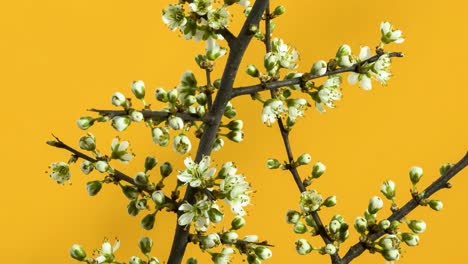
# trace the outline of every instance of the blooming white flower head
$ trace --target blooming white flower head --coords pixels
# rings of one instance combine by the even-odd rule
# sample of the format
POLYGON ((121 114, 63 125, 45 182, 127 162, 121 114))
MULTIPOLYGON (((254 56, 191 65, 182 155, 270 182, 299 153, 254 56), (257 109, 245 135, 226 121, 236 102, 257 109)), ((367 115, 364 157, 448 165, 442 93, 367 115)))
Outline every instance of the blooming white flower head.
POLYGON ((131 122, 131 120, 129 117, 125 116, 115 116, 114 118, 113 116, 111 123, 112 127, 118 131, 119 132, 121 132, 127 129, 131 122))
POLYGON ((81 170, 83 174, 87 175, 93 171, 94 167, 93 163, 87 160, 84 160, 80 165, 80 170, 81 170))
POLYGON ((134 81, 131 86, 131 89, 136 98, 140 99, 140 100, 144 99, 145 95, 145 85, 143 81, 141 80, 136 80, 138 81, 134 81))
POLYGON ((113 246, 109 243, 111 242, 106 241, 102 244, 102 248, 103 249, 99 250, 100 256, 99 256, 96 258, 95 259, 96 263, 100 264, 103 263, 112 263, 115 259, 114 253, 120 246, 120 240, 116 240, 113 246))
POLYGON ((207 59, 212 61, 224 55, 225 55, 227 50, 225 48, 221 48, 218 44, 214 38, 211 37, 206 40, 206 55, 207 59))
POLYGON ((222 252, 220 253, 213 253, 212 255, 212 259, 214 263, 215 264, 227 264, 229 263, 229 259, 231 254, 235 252, 234 251, 232 248, 223 248, 222 252))
POLYGON ((283 101, 282 101, 278 99, 270 99, 265 102, 264 107, 262 113, 262 122, 268 126, 271 126, 277 119, 279 115, 283 114, 286 110, 285 106, 283 105, 283 101))
POLYGON ((175 137, 173 141, 173 148, 177 153, 181 154, 185 154, 190 151, 192 146, 189 138, 184 134, 180 134, 175 137))
POLYGON ((308 104, 307 100, 302 98, 298 98, 296 99, 288 99, 287 98, 286 103, 288 107, 288 117, 292 120, 294 121, 298 118, 296 117, 300 117, 304 116, 304 112, 307 108, 308 104))
POLYGON ((293 69, 297 68, 297 62, 299 58, 299 54, 297 50, 285 44, 283 40, 279 38, 275 38, 273 39, 272 40, 272 52, 278 56, 280 66, 284 68, 293 69))
POLYGON ((119 142, 119 138, 117 137, 112 140, 111 147, 112 152, 110 158, 113 159, 118 159, 124 163, 126 163, 131 160, 134 156, 133 154, 128 153, 129 142, 127 141, 123 141, 119 142))
POLYGON ((213 29, 217 30, 226 27, 228 23, 229 19, 229 14, 228 10, 224 7, 219 7, 221 8, 213 9, 209 10, 207 14, 208 22, 208 26, 213 29))
POLYGON ((212 0, 194 0, 193 2, 189 4, 189 6, 192 12, 194 12, 201 16, 206 15, 208 11, 212 9, 212 0))
POLYGON ((312 212, 318 210, 321 204, 323 199, 321 195, 314 190, 309 190, 301 193, 300 200, 299 204, 302 211, 306 213, 312 212))
POLYGON ((392 25, 389 21, 385 21, 381 23, 380 27, 381 35, 382 33, 381 39, 382 43, 387 44, 394 42, 398 44, 404 42, 405 39, 402 36, 402 31, 400 30, 394 30, 392 25))
POLYGON ((184 183, 188 183, 192 187, 206 187, 208 181, 212 180, 212 176, 215 174, 216 170, 215 168, 209 168, 210 162, 210 157, 205 155, 199 163, 194 162, 191 157, 187 157, 184 161, 184 163, 187 169, 178 173, 177 177, 180 181, 184 183))
POLYGON ((340 88, 339 89, 341 82, 341 77, 337 75, 331 75, 325 82, 321 87, 318 93, 318 98, 320 99, 320 103, 317 102, 316 101, 316 106, 319 111, 321 112, 325 112, 325 108, 324 110, 320 105, 321 102, 327 106, 327 107, 334 108, 335 106, 334 100, 335 101, 341 100, 342 96, 342 94, 340 88))
POLYGON ((163 147, 167 146, 169 143, 169 137, 170 137, 168 129, 165 127, 155 127, 157 128, 153 128, 152 131, 153 142, 163 147))
MULTIPOLYGON (((353 85, 358 82, 359 82, 360 87, 364 89, 365 90, 371 90, 372 88, 371 78, 370 73, 367 71, 363 73, 358 73, 354 72, 350 73, 348 77, 348 82, 352 85, 353 85)), ((361 47, 360 52, 358 59, 358 62, 361 62, 371 57, 371 51, 369 47, 367 46, 363 46, 365 47, 361 47)))
POLYGON ((247 206, 250 202, 250 198, 248 194, 249 193, 250 185, 249 183, 245 181, 245 177, 243 175, 233 174, 228 173, 225 177, 220 184, 220 191, 225 197, 224 201, 230 205, 232 212, 236 214, 241 216, 245 215, 245 211, 244 211, 243 207, 247 206))
POLYGON ((194 226, 197 231, 204 232, 207 230, 210 223, 210 219, 208 213, 209 210, 213 207, 214 203, 213 201, 209 201, 205 195, 201 200, 198 201, 193 205, 187 202, 186 202, 179 206, 178 210, 184 212, 178 219, 178 224, 182 226, 186 226, 193 222, 194 222, 194 226))
POLYGON ((52 170, 49 176, 59 184, 63 184, 68 181, 71 177, 71 173, 68 164, 64 162, 54 162, 49 166, 52 170))
POLYGON ((173 31, 177 29, 178 27, 183 28, 187 22, 187 18, 185 16, 184 10, 182 5, 176 4, 177 5, 171 4, 164 9, 162 19, 165 24, 173 31))

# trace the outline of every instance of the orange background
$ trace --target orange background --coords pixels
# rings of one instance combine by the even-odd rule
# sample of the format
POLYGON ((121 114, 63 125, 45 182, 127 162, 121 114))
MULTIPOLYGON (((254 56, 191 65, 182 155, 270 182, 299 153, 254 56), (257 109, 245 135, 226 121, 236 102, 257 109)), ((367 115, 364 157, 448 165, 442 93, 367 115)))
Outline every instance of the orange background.
MULTIPOLYGON (((0 254, 4 263, 75 263, 68 255, 68 248, 75 243, 83 244, 89 254, 102 243, 104 237, 122 239, 122 245, 116 255, 122 262, 138 252, 137 241, 143 235, 151 236, 155 242, 153 253, 162 260, 166 260, 174 229, 175 217, 166 213, 158 214, 155 230, 148 232, 139 227, 140 215, 135 218, 126 214, 127 201, 114 186, 105 186, 97 197, 88 197, 84 186, 87 181, 98 178, 99 174, 81 175, 77 166, 73 167, 72 185, 56 185, 45 172, 52 161, 68 160, 68 153, 44 145, 52 133, 74 146, 83 132, 76 128, 76 118, 87 114, 86 108, 111 108, 110 95, 118 90, 130 96, 130 81, 141 79, 146 82, 150 98, 156 87, 174 88, 184 70, 192 69, 203 79, 194 62, 194 55, 204 52, 204 44, 184 41, 178 34, 170 32, 161 21, 161 11, 170 1, 92 1, 88 0, 52 1, 15 0, 0 3, 0 58, 3 113, 2 130, 2 205, 0 254)), ((457 161, 467 152, 467 90, 465 86, 467 27, 467 4, 463 1, 384 1, 356 0, 327 2, 283 0, 287 14, 278 19, 275 34, 301 51, 300 71, 308 71, 314 61, 333 57, 339 45, 347 43, 357 52, 360 45, 378 45, 380 21, 389 20, 402 29, 407 39, 403 45, 388 45, 389 49, 403 51, 407 56, 403 59, 395 59, 393 65, 394 77, 386 88, 376 84, 370 93, 344 84, 344 97, 338 108, 321 115, 311 108, 294 130, 292 143, 296 156, 306 151, 328 166, 327 173, 313 186, 325 196, 337 194, 338 206, 323 212, 324 220, 339 212, 350 223, 364 211, 371 196, 378 195, 381 181, 392 178, 398 184, 398 200, 401 204, 409 198, 408 169, 414 165, 422 166, 426 172, 421 184, 425 186, 437 178, 440 163, 457 161)), ((241 236, 254 233, 274 244, 272 263, 328 263, 329 258, 316 254, 297 256, 293 243, 298 237, 284 221, 285 211, 297 208, 299 194, 289 174, 265 169, 265 158, 286 159, 276 127, 266 128, 260 121, 261 106, 244 97, 233 100, 244 123, 246 137, 242 144, 227 143, 223 152, 214 154, 215 164, 219 165, 228 160, 235 160, 241 173, 246 174, 256 192, 248 210, 247 225, 241 236)), ((464 259, 468 249, 466 224, 468 172, 464 171, 453 180, 453 190, 441 192, 435 196, 443 200, 445 208, 437 213, 427 208, 419 208, 412 216, 426 220, 428 227, 418 248, 406 248, 400 263, 454 263, 464 259)), ((155 154, 160 161, 171 160, 177 168, 182 169, 182 158, 153 144, 148 130, 142 124, 133 126, 120 137, 130 139, 137 156, 133 164, 118 167, 131 176, 140 170, 146 155, 155 154)), ((91 129, 98 139, 98 147, 105 152, 116 132, 106 125, 91 129)), ((261 44, 254 42, 243 63, 261 62, 261 44)), ((356 263, 383 263, 383 258, 365 253, 356 263)), ((253 84, 253 80, 241 73, 237 85, 253 84)), ((196 247, 191 246, 186 256, 201 255, 196 247)), ((323 245, 319 238, 308 239, 315 246, 323 245)), ((358 238, 353 231, 346 247, 358 238)), ((232 30, 237 31, 239 22, 233 22, 232 30)), ((205 254, 200 263, 208 263, 205 254)), ((239 14, 233 20, 244 19, 239 14)))

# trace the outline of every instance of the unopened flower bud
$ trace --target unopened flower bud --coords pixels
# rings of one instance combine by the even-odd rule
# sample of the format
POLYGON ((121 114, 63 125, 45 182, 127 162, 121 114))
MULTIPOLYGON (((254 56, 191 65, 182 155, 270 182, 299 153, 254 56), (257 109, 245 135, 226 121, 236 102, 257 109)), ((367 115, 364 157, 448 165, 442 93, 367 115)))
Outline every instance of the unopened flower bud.
POLYGON ((410 170, 409 174, 411 182, 413 183, 413 185, 417 184, 422 176, 423 176, 423 169, 419 167, 415 166, 413 166, 410 170))
POLYGON ((254 254, 249 254, 247 257, 247 263, 250 264, 261 264, 261 260, 254 254))
POLYGON ((320 162, 315 163, 312 170, 312 178, 319 178, 325 172, 326 168, 326 167, 323 163, 319 161, 320 162))
POLYGON ((141 122, 144 118, 143 114, 142 113, 142 112, 136 110, 132 110, 134 111, 131 111, 130 116, 131 120, 135 122, 141 122))
POLYGON ((153 169, 157 164, 158 162, 157 158, 151 156, 147 156, 145 160, 145 172, 146 172, 153 169))
POLYGON ((387 199, 391 200, 394 199, 396 190, 396 186, 394 182, 390 180, 388 180, 383 183, 381 187, 381 191, 387 199))
POLYGON ((324 247, 323 251, 327 254, 332 255, 336 253, 336 247, 332 244, 328 244, 324 247))
POLYGON ((179 130, 183 128, 184 127, 184 123, 183 119, 177 116, 173 115, 171 115, 168 119, 167 121, 169 126, 173 129, 175 130, 179 130))
POLYGON ((168 101, 173 104, 177 101, 178 95, 178 91, 176 89, 172 89, 174 90, 169 91, 167 95, 168 97, 168 101))
POLYGON ((298 221, 294 224, 293 231, 297 234, 305 234, 303 233, 307 232, 307 228, 303 223, 298 221))
POLYGON ((185 154, 190 151, 192 146, 189 138, 184 134, 180 134, 176 136, 173 141, 173 148, 177 153, 181 154, 185 154))
POLYGON ((163 162, 165 163, 161 164, 160 169, 160 173, 163 178, 167 177, 168 176, 172 173, 173 169, 171 164, 168 162, 163 162))
POLYGON ((300 219, 300 213, 294 210, 288 210, 286 216, 286 222, 289 224, 296 224, 300 219))
POLYGON ((213 83, 214 88, 219 89, 221 84, 221 79, 216 79, 213 83))
MULTIPOLYGON (((158 260, 156 257, 151 257, 148 262, 148 264, 160 264, 159 258, 158 260)), ((195 262, 194 264, 196 264, 195 262)))
POLYGON ((80 165, 80 170, 81 170, 83 174, 87 175, 93 171, 94 167, 93 163, 87 160, 84 160, 80 165))
POLYGON ((261 260, 265 260, 271 258, 272 256, 272 252, 269 248, 261 246, 255 248, 255 253, 261 260))
POLYGON ((219 245, 221 242, 219 235, 216 233, 212 233, 205 237, 202 237, 200 240, 200 247, 204 250, 213 248, 219 245))
POLYGON ((300 239, 295 241, 296 249, 297 253, 301 255, 305 255, 311 252, 313 248, 312 247, 307 240, 303 239, 300 239))
POLYGON ((195 96, 196 100, 199 105, 205 105, 207 101, 207 95, 204 93, 200 93, 195 96))
POLYGON ((138 81, 134 81, 132 84, 131 89, 136 98, 141 100, 144 99, 145 95, 145 85, 143 81, 139 80, 138 81))
POLYGON ((208 214, 210 221, 214 223, 218 223, 223 220, 224 215, 223 214, 222 212, 217 209, 212 207, 208 210, 208 214))
POLYGON ((285 7, 282 5, 280 5, 276 7, 272 13, 272 15, 276 17, 277 16, 279 16, 285 13, 285 7))
POLYGON ((380 221, 378 225, 379 225, 379 226, 382 230, 386 230, 391 227, 391 222, 389 220, 385 219, 381 221, 380 221))
POLYGON ((297 166, 304 165, 308 164, 309 162, 310 164, 311 158, 310 154, 306 153, 305 153, 301 155, 300 155, 297 160, 296 162, 297 166))
POLYGON ((151 230, 153 228, 155 220, 155 213, 151 213, 151 214, 146 215, 142 220, 140 224, 145 230, 151 230))
POLYGON ((281 164, 277 159, 269 158, 266 163, 267 164, 267 168, 270 169, 276 169, 280 167, 281 165, 281 164))
POLYGON ((337 202, 336 197, 337 196, 331 196, 325 199, 325 200, 322 204, 327 207, 331 207, 335 206, 337 202))
POLYGON ((102 187, 102 182, 98 180, 99 181, 92 181, 87 183, 86 185, 87 193, 91 196, 96 196, 94 195, 98 194, 102 187))
POLYGON ((187 259, 186 264, 198 264, 198 262, 196 258, 190 257, 192 258, 187 259))
POLYGON ((153 201, 159 206, 162 206, 165 202, 165 196, 163 192, 161 191, 154 191, 151 196, 153 201))
POLYGON ((236 116, 237 115, 237 111, 231 106, 232 107, 226 107, 225 111, 224 112, 224 116, 231 119, 232 118, 236 116))
POLYGON ((250 235, 246 236, 242 239, 243 241, 253 243, 258 241, 258 236, 256 235, 250 235))
POLYGON ((360 234, 364 234, 367 230, 367 220, 365 218, 361 217, 357 217, 354 222, 354 227, 360 234))
POLYGON ((123 93, 117 92, 112 95, 111 100, 112 104, 116 106, 121 106, 125 108, 128 108, 129 104, 127 98, 122 94, 123 93))
POLYGON ((426 229, 426 224, 424 221, 420 220, 410 220, 406 222, 408 226, 414 233, 418 234, 423 233, 426 229))
POLYGON ((340 46, 336 54, 337 59, 339 57, 351 55, 351 49, 349 45, 345 44, 344 44, 340 46))
POLYGON ((231 222, 231 229, 236 230, 240 229, 241 228, 245 225, 246 221, 245 220, 242 216, 235 216, 231 222))
POLYGON ((137 199, 140 193, 139 192, 135 187, 128 185, 121 185, 122 192, 123 192, 126 197, 130 200, 134 200, 137 199))
POLYGON ((114 116, 116 117, 112 118, 111 123, 112 127, 118 131, 119 132, 121 132, 127 129, 131 122, 131 119, 126 116, 114 116))
POLYGON ((81 245, 75 244, 70 248, 69 252, 71 257, 76 260, 80 261, 84 261, 86 257, 86 253, 81 245))
POLYGON ((242 141, 244 136, 243 132, 241 131, 232 130, 225 136, 230 140, 235 142, 238 143, 242 141))
POLYGON ((96 146, 96 141, 94 135, 90 133, 89 132, 86 136, 82 136, 79 140, 79 144, 80 148, 84 150, 91 151, 95 150, 96 146))
POLYGON ((129 264, 143 264, 142 260, 137 256, 132 256, 131 258, 130 256, 129 264))
POLYGON ((97 161, 94 165, 94 166, 96 169, 98 171, 102 173, 106 172, 108 171, 110 166, 109 165, 106 161, 97 161))
POLYGON ((147 185, 148 183, 148 176, 143 172, 139 172, 135 175, 134 179, 134 182, 139 185, 147 185))
POLYGON ((94 122, 94 118, 89 116, 84 116, 86 117, 80 117, 77 121, 77 125, 80 129, 85 130, 92 126, 94 122))
POLYGON ((409 233, 402 233, 401 235, 403 243, 404 242, 409 246, 417 246, 419 243, 419 236, 417 234, 409 233))
POLYGON ((278 69, 279 59, 280 59, 276 53, 270 52, 266 54, 264 58, 264 65, 268 72, 272 73, 276 71, 278 69))
POLYGON ((229 122, 226 126, 228 129, 238 131, 242 130, 243 126, 243 121, 241 120, 233 120, 229 122))
POLYGON ((127 205, 127 213, 132 216, 136 216, 139 212, 140 211, 136 206, 136 202, 137 201, 133 200, 127 205))
POLYGON ((153 142, 159 145, 164 147, 168 145, 169 143, 169 137, 170 137, 168 129, 164 127, 155 127, 157 128, 153 128, 152 131, 153 142))
POLYGON ((222 235, 221 240, 224 243, 228 243, 230 244, 235 243, 238 238, 238 234, 237 233, 232 231, 227 231, 229 232, 226 232, 222 235))
POLYGON ((259 77, 260 75, 260 73, 257 68, 254 64, 249 64, 246 70, 246 72, 247 74, 255 78, 259 77))
POLYGON ((376 214, 379 210, 383 208, 383 201, 380 197, 376 196, 375 196, 370 199, 368 207, 368 212, 371 214, 376 214))
POLYGON ((444 175, 449 169, 453 167, 453 164, 447 163, 445 164, 443 164, 440 168, 439 170, 441 175, 444 175))
POLYGON ((398 249, 391 248, 393 249, 387 249, 382 251, 382 256, 388 261, 395 261, 399 260, 400 256, 400 253, 398 249))
POLYGON ((320 60, 316 62, 315 62, 312 67, 311 72, 312 76, 313 75, 319 76, 325 74, 327 70, 327 64, 324 60, 320 60))
POLYGON ((153 243, 152 239, 148 237, 142 237, 139 241, 138 245, 141 251, 144 255, 146 255, 150 253, 152 249, 153 243))
POLYGON ((349 45, 343 44, 338 50, 336 54, 336 58, 339 66, 344 67, 348 67, 352 66, 351 55, 351 49, 349 45))
POLYGON ((433 210, 438 211, 442 210, 443 206, 443 205, 442 201, 438 200, 430 200, 429 203, 429 205, 433 210))
POLYGON ((166 91, 162 88, 157 88, 155 93, 155 97, 158 101, 163 102, 168 102, 168 95, 167 91, 166 91))
POLYGON ((219 138, 216 138, 213 144, 213 148, 212 146, 213 151, 219 151, 224 145, 224 141, 223 139, 218 137, 219 138))

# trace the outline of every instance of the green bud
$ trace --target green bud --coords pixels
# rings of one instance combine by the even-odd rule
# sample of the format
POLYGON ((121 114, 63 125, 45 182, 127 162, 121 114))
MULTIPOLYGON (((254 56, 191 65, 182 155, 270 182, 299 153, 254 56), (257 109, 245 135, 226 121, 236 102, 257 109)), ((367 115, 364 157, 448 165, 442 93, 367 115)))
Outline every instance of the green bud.
POLYGON ((276 159, 268 158, 266 164, 267 164, 267 168, 270 169, 276 169, 280 167, 281 165, 281 163, 276 159))
POLYGON ((379 226, 382 230, 386 230, 391 227, 391 222, 389 220, 385 219, 381 221, 380 221, 378 225, 379 225, 379 226))
POLYGON ((136 202, 137 201, 133 200, 127 205, 127 210, 128 214, 132 216, 136 216, 139 212, 140 211, 136 206, 136 202))
POLYGON ((361 217, 357 217, 354 222, 354 227, 358 233, 363 234, 367 231, 367 220, 365 218, 361 217))
POLYGON ((94 122, 94 118, 89 116, 84 116, 86 117, 81 117, 77 120, 77 124, 80 129, 85 130, 92 126, 94 122))
POLYGON ((382 251, 382 256, 388 261, 394 261, 399 260, 400 256, 400 253, 398 249, 393 248, 391 249, 387 249, 382 251))
POLYGON ((231 130, 226 136, 226 137, 232 141, 233 141, 237 143, 241 142, 243 139, 244 135, 242 131, 231 130))
POLYGON ((84 261, 86 257, 86 253, 82 247, 81 245, 75 244, 70 248, 69 252, 71 257, 76 260, 80 261, 84 261))
POLYGON ((246 73, 252 77, 257 78, 260 76, 260 73, 256 66, 254 64, 250 64, 250 66, 249 64, 246 70, 246 73))
POLYGON ((131 200, 133 200, 137 199, 140 193, 139 193, 138 189, 132 186, 128 185, 121 185, 121 187, 122 191, 127 198, 131 200))
POLYGON ((158 101, 166 103, 167 101, 168 103, 168 95, 166 91, 162 88, 157 88, 155 93, 155 97, 158 101))
POLYGON ((236 218, 235 216, 231 222, 231 229, 233 230, 237 230, 241 228, 245 225, 246 222, 244 218, 240 216, 236 216, 236 218))
POLYGON ((285 13, 285 7, 281 5, 279 6, 277 6, 274 10, 272 14, 272 15, 276 17, 277 16, 279 16, 285 13))
POLYGON ((148 179, 147 175, 143 172, 139 172, 135 175, 134 180, 134 182, 139 185, 147 185, 148 183, 148 179))
POLYGON ((167 97, 168 95, 168 100, 169 102, 174 104, 175 103, 176 103, 178 96, 178 91, 176 89, 172 89, 174 90, 169 91, 167 97))
POLYGON ((327 64, 324 60, 320 60, 316 62, 315 62, 312 67, 311 70, 311 74, 314 75, 319 76, 325 74, 327 70, 327 64))
POLYGON ((213 151, 219 151, 224 145, 224 141, 223 139, 218 137, 219 138, 216 138, 214 142, 212 147, 213 151))
POLYGON ((213 82, 213 86, 217 89, 219 89, 221 84, 221 79, 217 79, 213 82))
POLYGON ((383 202, 381 198, 377 196, 375 196, 370 199, 368 207, 368 212, 371 214, 376 214, 379 210, 383 208, 383 202))
POLYGON ((444 175, 449 169, 453 167, 453 164, 447 163, 445 164, 443 164, 440 168, 439 170, 441 175, 444 175))
POLYGON ((91 151, 95 150, 96 146, 96 141, 94 135, 90 133, 89 132, 86 136, 82 136, 79 140, 79 144, 80 148, 84 150, 91 151))
POLYGON ((91 181, 86 184, 86 188, 89 195, 92 196, 96 196, 94 195, 98 194, 102 187, 102 185, 101 181, 91 181))
POLYGON ((140 199, 136 201, 135 205, 138 210, 143 210, 147 208, 147 200, 145 199, 140 199))
POLYGON ((419 243, 419 236, 417 234, 409 233, 402 233, 401 235, 403 243, 404 242, 409 246, 417 246, 419 243))
POLYGON ((205 55, 200 54, 195 57, 195 60, 197 64, 200 68, 204 69, 207 61, 205 55))
POLYGON ((406 222, 408 226, 414 233, 418 234, 423 233, 426 229, 426 224, 424 221, 420 220, 410 220, 406 222))
POLYGON ((297 160, 296 162, 297 166, 303 165, 307 165, 309 162, 310 164, 311 158, 310 154, 306 153, 305 153, 301 155, 300 155, 297 160))
POLYGON ((164 162, 164 163, 160 165, 160 173, 163 178, 167 177, 172 173, 173 169, 171 163, 167 162, 164 162))
POLYGON ((293 229, 296 234, 302 234, 306 232, 307 232, 307 228, 303 223, 298 221, 298 222, 295 223, 293 229))
POLYGON ((271 258, 272 256, 272 252, 269 248, 261 246, 255 248, 255 253, 261 260, 265 260, 271 258))
POLYGON ((236 116, 237 114, 236 110, 235 109, 231 107, 232 108, 226 108, 224 112, 224 116, 230 119, 236 116))
POLYGON ((142 253, 145 255, 149 254, 151 252, 153 244, 153 241, 148 237, 142 237, 139 241, 138 245, 142 253))
POLYGON ((116 106, 121 106, 125 108, 126 110, 129 106, 129 103, 127 99, 123 94, 119 92, 116 92, 112 95, 111 100, 112 104, 116 106))
POLYGON ((307 225, 311 227, 317 228, 317 225, 311 214, 309 214, 305 217, 306 223, 307 225))
POLYGON ((299 212, 294 210, 288 210, 286 214, 286 222, 289 224, 295 224, 300 220, 300 216, 301 217, 299 212))
POLYGON ((211 222, 216 223, 217 223, 223 220, 223 216, 224 216, 222 212, 217 209, 212 207, 208 211, 208 215, 211 222))
POLYGON ((152 194, 152 200, 157 204, 155 205, 161 206, 165 204, 165 196, 163 192, 161 191, 154 191, 152 194))
POLYGON ((332 220, 329 225, 328 228, 331 233, 334 234, 338 233, 338 230, 339 232, 341 226, 340 222, 336 220, 332 220))
POLYGON ((396 187, 395 183, 393 181, 389 180, 383 183, 381 187, 381 191, 387 199, 391 200, 395 197, 396 187))
POLYGON ((151 156, 147 156, 145 160, 145 165, 144 163, 145 168, 145 172, 146 172, 153 169, 156 166, 158 162, 157 158, 151 156))
POLYGON ((96 170, 102 173, 106 172, 108 171, 110 167, 108 163, 105 161, 98 161, 94 163, 94 168, 95 166, 96 170))
POLYGON ((197 103, 200 105, 205 105, 207 101, 207 95, 204 93, 201 93, 197 94, 195 98, 196 98, 197 103))
POLYGON ((137 256, 132 256, 131 258, 130 256, 129 264, 143 264, 142 260, 137 256))
POLYGON ((327 254, 331 255, 335 254, 337 250, 336 251, 336 247, 332 244, 328 244, 323 248, 323 252, 327 254))
POLYGON ((188 259, 187 258, 186 264, 198 264, 198 262, 196 258, 192 257, 188 259))
POLYGON ((219 235, 217 233, 213 233, 206 236, 199 237, 200 239, 200 248, 203 250, 209 249, 213 248, 217 246, 221 243, 219 235))
POLYGON ((140 224, 145 230, 149 230, 153 229, 155 220, 155 217, 156 213, 151 213, 147 215, 142 219, 142 220, 140 224))
POLYGON ((442 210, 443 206, 443 205, 442 201, 438 200, 430 200, 429 203, 429 205, 433 210, 438 211, 442 210))
POLYGON ((221 240, 223 243, 232 244, 236 242, 238 238, 238 234, 237 233, 232 231, 228 231, 228 232, 223 233, 221 237, 221 240))
POLYGON ((413 166, 410 170, 409 174, 411 182, 413 183, 413 185, 417 184, 422 176, 423 176, 423 169, 419 167, 415 166, 413 166))
POLYGON ((339 57, 351 55, 351 49, 349 45, 343 44, 338 50, 336 54, 336 57, 339 58, 339 57))
POLYGON ((250 254, 247 256, 247 260, 248 264, 261 264, 261 260, 254 254, 250 254))
POLYGON ((226 125, 228 129, 236 131, 238 131, 242 130, 243 126, 243 121, 241 120, 233 120, 231 121, 226 125))
POLYGON ((148 262, 148 264, 160 264, 159 258, 158 260, 156 257, 151 257, 148 262))
POLYGON ((305 255, 311 252, 313 249, 309 242, 307 240, 303 239, 300 239, 295 241, 296 251, 301 255, 305 255))
POLYGON ((337 196, 331 196, 327 198, 326 198, 324 202, 321 204, 327 207, 331 207, 335 206, 337 202, 336 197, 337 196))
POLYGON ((144 99, 145 95, 145 85, 143 81, 139 80, 138 81, 134 81, 132 84, 131 89, 136 98, 141 100, 144 99))

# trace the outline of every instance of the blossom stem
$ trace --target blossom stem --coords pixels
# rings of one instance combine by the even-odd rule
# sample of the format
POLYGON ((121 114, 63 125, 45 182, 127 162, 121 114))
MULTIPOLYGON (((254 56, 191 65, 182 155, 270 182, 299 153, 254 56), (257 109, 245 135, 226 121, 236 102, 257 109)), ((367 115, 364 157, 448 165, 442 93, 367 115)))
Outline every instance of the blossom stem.
MULTIPOLYGON (((316 79, 327 76, 348 72, 357 72, 360 66, 366 63, 371 63, 377 61, 379 57, 384 54, 378 54, 368 59, 348 67, 339 68, 331 71, 327 71, 324 75, 310 75, 304 76, 307 78, 302 77, 298 77, 294 78, 275 81, 254 85, 234 88, 232 94, 232 98, 239 96, 248 94, 250 95, 266 90, 272 90, 287 86, 295 85, 300 84, 305 81, 316 79)), ((403 52, 391 52, 387 54, 390 57, 403 57, 403 52)))
MULTIPOLYGON (((155 118, 160 118, 162 119, 167 118, 171 115, 173 115, 177 116, 181 118, 185 121, 203 121, 203 118, 202 118, 195 114, 183 113, 173 113, 164 111, 142 110, 141 113, 142 113, 145 120, 155 118)), ((106 116, 112 118, 116 116, 121 116, 128 115, 130 111, 122 110, 106 110, 98 109, 90 108, 92 109, 88 109, 88 111, 95 112, 102 116, 106 116)))

